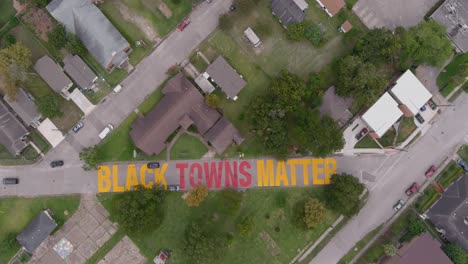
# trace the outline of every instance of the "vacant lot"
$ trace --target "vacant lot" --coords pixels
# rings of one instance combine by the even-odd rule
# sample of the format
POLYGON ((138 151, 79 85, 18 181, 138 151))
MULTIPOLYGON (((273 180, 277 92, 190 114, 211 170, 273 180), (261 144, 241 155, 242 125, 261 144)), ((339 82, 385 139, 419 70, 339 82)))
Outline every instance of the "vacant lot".
POLYGON ((7 0, 4 0, 0 1, 0 30, 8 21, 8 20, 16 14, 16 10, 13 7, 13 1, 7 0))
POLYGON ((20 246, 14 239, 9 247, 6 245, 6 241, 17 236, 41 210, 50 209, 54 212, 54 219, 60 227, 69 217, 71 217, 78 207, 80 198, 77 196, 61 196, 59 197, 43 197, 31 199, 21 198, 5 198, 0 200, 0 227, 0 243, 3 247, 0 247, 0 263, 7 263, 10 258, 19 250, 20 246), (67 215, 64 214, 66 210, 67 215))
POLYGON ((445 68, 439 75, 437 79, 437 84, 441 90, 441 94, 446 97, 450 92, 464 81, 467 76, 463 76, 463 71, 466 67, 466 63, 468 63, 468 52, 458 56, 453 59, 445 68))
MULTIPOLYGON (((288 263, 297 254, 297 250, 304 247, 308 243, 315 240, 333 223, 337 215, 329 211, 326 219, 321 225, 312 230, 307 230, 297 227, 294 221, 294 207, 303 199, 310 196, 323 199, 323 188, 309 188, 291 189, 249 190, 245 192, 241 209, 233 215, 228 214, 220 196, 220 192, 211 192, 205 201, 197 208, 189 208, 181 197, 182 193, 169 193, 164 204, 166 215, 160 228, 144 234, 128 234, 148 259, 152 259, 160 249, 170 249, 174 252, 170 263, 189 263, 184 253, 183 246, 185 228, 190 222, 200 220, 209 225, 211 230, 218 230, 226 234, 231 233, 233 237, 227 252, 222 258, 222 263, 288 263), (254 226, 250 234, 242 236, 237 232, 236 226, 239 220, 246 216, 252 217, 254 226), (265 236, 272 238, 268 242, 264 240, 265 236)), ((102 196, 104 206, 110 211, 112 220, 112 195, 107 194, 102 196)))
POLYGON ((32 55, 31 60, 32 64, 34 64, 37 60, 43 56, 48 54, 47 51, 42 45, 28 29, 24 26, 20 24, 9 32, 16 38, 17 42, 20 42, 30 50, 32 55))

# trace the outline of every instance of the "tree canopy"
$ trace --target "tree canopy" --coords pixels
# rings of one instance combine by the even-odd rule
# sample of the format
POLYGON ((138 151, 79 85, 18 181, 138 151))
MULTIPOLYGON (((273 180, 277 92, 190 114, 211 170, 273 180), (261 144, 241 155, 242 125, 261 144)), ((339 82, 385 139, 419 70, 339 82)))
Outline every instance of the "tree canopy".
POLYGON ((455 264, 464 264, 468 263, 468 255, 462 248, 457 245, 450 243, 444 246, 443 245, 443 250, 446 254, 454 263, 455 264))
POLYGON ((309 23, 305 28, 304 30, 304 34, 305 38, 309 40, 313 45, 319 45, 323 38, 323 34, 321 29, 317 24, 313 23, 309 23))
POLYGON ((102 151, 98 146, 94 146, 92 147, 84 148, 80 154, 79 153, 80 159, 81 161, 82 159, 85 163, 86 164, 82 167, 86 170, 95 169, 97 169, 99 164, 100 164, 104 161, 104 157, 102 153, 102 151))
POLYGON ((67 43, 67 34, 65 28, 62 24, 58 24, 53 30, 48 33, 48 38, 50 43, 58 50, 64 47, 67 43))
POLYGON ((313 198, 309 198, 306 202, 304 206, 304 212, 303 221, 307 228, 314 228, 324 220, 326 212, 326 209, 324 205, 318 200, 313 198))
POLYGON ((304 38, 305 27, 303 23, 299 22, 297 23, 292 23, 288 25, 287 30, 287 38, 293 41, 298 41, 304 38))
POLYGON ((381 63, 394 63, 399 56, 401 45, 399 41, 398 35, 393 34, 390 30, 383 28, 373 29, 367 32, 357 40, 356 44, 353 51, 354 55, 359 57, 362 61, 367 62, 380 64, 381 63))
POLYGON ((189 191, 188 197, 186 198, 186 202, 189 207, 198 207, 202 201, 206 198, 208 194, 208 190, 207 186, 203 185, 199 185, 194 188, 190 190, 189 191))
POLYGON ((331 176, 331 185, 327 186, 325 190, 326 200, 329 207, 336 211, 345 215, 350 216, 354 215, 359 210, 359 206, 360 202, 359 198, 365 188, 363 184, 359 182, 359 179, 351 175, 343 173, 344 174, 335 174, 331 176))
POLYGON ((226 240, 222 236, 221 234, 217 234, 217 232, 209 231, 204 230, 203 226, 197 223, 192 223, 187 226, 185 231, 184 250, 184 255, 191 259, 189 263, 195 263, 199 264, 206 263, 212 263, 219 259, 224 253, 227 248, 226 240))
POLYGON ((0 50, 0 74, 3 78, 5 85, 3 89, 6 95, 11 98, 16 98, 17 89, 16 84, 21 81, 25 81, 27 77, 28 70, 31 64, 30 57, 31 57, 31 53, 29 49, 19 42, 18 42, 0 50))

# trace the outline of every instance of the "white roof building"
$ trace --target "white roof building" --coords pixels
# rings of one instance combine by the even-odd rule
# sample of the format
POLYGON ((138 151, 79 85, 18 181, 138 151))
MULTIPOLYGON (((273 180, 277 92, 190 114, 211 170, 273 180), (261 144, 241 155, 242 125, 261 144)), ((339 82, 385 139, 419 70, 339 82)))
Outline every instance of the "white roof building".
POLYGON ((386 92, 385 94, 380 97, 364 115, 362 115, 362 120, 364 120, 372 131, 375 132, 376 136, 379 137, 383 136, 391 127, 403 114, 399 107, 399 104, 394 100, 390 94, 386 92))
POLYGON ((432 96, 432 95, 410 70, 407 70, 396 82, 396 84, 390 91, 394 96, 400 103, 405 105, 409 111, 413 114, 413 116, 417 114, 419 110, 432 96))

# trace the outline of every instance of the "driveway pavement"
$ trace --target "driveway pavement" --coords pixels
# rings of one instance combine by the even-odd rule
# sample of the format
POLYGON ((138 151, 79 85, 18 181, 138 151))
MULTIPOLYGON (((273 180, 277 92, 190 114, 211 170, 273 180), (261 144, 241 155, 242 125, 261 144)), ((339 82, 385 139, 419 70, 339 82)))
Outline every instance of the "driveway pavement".
POLYGON ((353 8, 354 12, 369 29, 387 27, 385 28, 394 29, 399 26, 402 26, 407 28, 415 25, 422 21, 427 12, 439 1, 437 0, 379 0, 359 0, 353 8))

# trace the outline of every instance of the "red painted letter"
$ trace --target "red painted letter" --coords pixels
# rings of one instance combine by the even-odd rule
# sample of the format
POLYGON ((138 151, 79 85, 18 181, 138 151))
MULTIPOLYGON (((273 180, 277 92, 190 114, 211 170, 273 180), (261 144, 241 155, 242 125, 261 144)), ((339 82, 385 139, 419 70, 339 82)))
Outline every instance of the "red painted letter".
POLYGON ((202 166, 198 163, 193 163, 190 167, 189 178, 190 184, 193 188, 197 186, 197 185, 201 185, 203 182, 203 175, 202 166), (198 177, 198 181, 196 184, 195 181, 194 174, 195 168, 198 172, 197 171, 198 177))
POLYGON ((226 188, 230 188, 230 179, 231 179, 233 187, 233 188, 237 188, 238 186, 237 164, 237 163, 235 160, 233 163, 233 171, 231 170, 231 166, 229 161, 225 161, 225 186, 226 188))
POLYGON ((239 169, 240 174, 244 175, 246 179, 240 179, 239 182, 242 187, 246 188, 250 186, 251 184, 252 179, 251 175, 247 170, 246 172, 245 168, 250 169, 251 167, 250 163, 246 161, 242 161, 240 164, 239 169))
POLYGON ((188 166, 188 164, 186 163, 176 163, 176 168, 180 169, 179 170, 180 186, 180 187, 183 191, 185 188, 185 170, 188 166))
POLYGON ((205 174, 206 180, 206 184, 209 189, 213 187, 212 186, 213 179, 215 180, 215 184, 216 188, 220 188, 222 173, 223 164, 222 162, 218 162, 218 169, 216 169, 216 162, 210 162, 212 163, 205 162, 204 165, 205 174), (211 165, 211 168, 208 166, 211 165))

